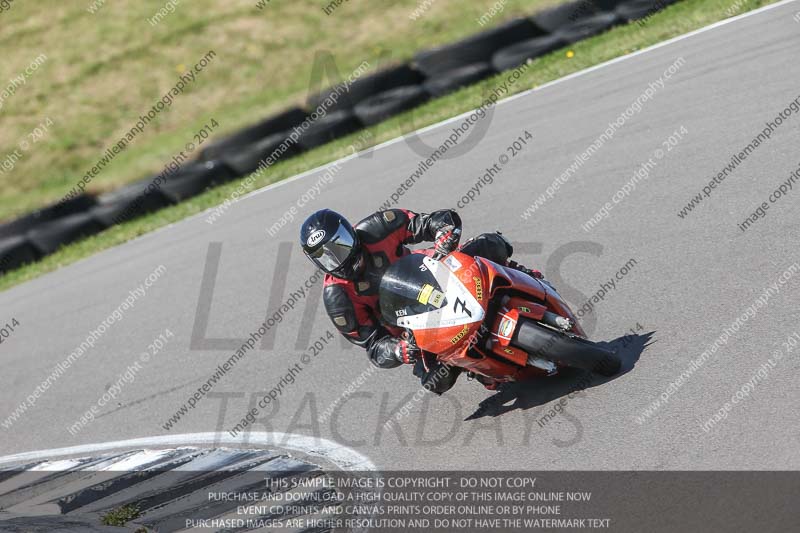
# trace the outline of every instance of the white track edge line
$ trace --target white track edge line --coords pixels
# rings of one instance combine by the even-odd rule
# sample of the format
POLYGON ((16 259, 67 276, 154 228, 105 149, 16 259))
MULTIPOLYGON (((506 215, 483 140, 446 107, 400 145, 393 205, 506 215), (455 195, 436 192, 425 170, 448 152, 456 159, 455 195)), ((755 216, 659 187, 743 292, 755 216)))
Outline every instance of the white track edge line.
MULTIPOLYGON (((683 40, 742 19, 797 1, 798 0, 781 0, 781 1, 732 17, 718 21, 709 25, 655 44, 643 49, 620 56, 567 75, 497 101, 493 108, 500 105, 584 75, 594 71, 683 40)), ((459 120, 471 114, 477 107, 460 114, 388 140, 358 152, 324 164, 277 182, 265 186, 240 197, 239 201, 259 194, 296 180, 318 172, 332 165, 341 163, 358 157, 362 154, 392 145, 405 139, 406 136, 421 134, 459 120)), ((215 206, 193 216, 197 216, 205 214, 217 207, 215 206)))
POLYGON ((368 457, 350 448, 324 438, 280 432, 253 432, 236 437, 212 432, 196 433, 148 437, 81 445, 19 453, 0 457, 0 465, 44 459, 51 459, 57 456, 92 453, 120 448, 158 446, 183 446, 193 444, 223 444, 232 445, 239 444, 269 446, 291 450, 329 461, 342 470, 365 470, 373 471, 377 468, 368 457))
MULTIPOLYGON (((732 17, 728 18, 650 46, 612 59, 557 79, 497 101, 496 106, 567 81, 605 67, 717 28, 739 20, 765 12, 793 2, 798 0, 779 0, 781 1, 732 17)), ((293 182, 318 172, 332 165, 341 163, 357 157, 366 152, 380 149, 393 144, 402 140, 407 136, 414 134, 418 135, 458 120, 472 113, 473 109, 461 114, 399 136, 361 151, 324 164, 250 192, 238 198, 237 202, 293 182)), ((151 237, 182 223, 205 216, 222 204, 218 204, 193 215, 157 228, 113 247, 116 248, 151 237)), ((68 265, 67 269, 90 259, 97 254, 93 254, 68 265)), ((34 280, 7 289, 1 292, 7 293, 34 280)), ((44 275, 36 279, 40 279, 48 277, 44 275)))

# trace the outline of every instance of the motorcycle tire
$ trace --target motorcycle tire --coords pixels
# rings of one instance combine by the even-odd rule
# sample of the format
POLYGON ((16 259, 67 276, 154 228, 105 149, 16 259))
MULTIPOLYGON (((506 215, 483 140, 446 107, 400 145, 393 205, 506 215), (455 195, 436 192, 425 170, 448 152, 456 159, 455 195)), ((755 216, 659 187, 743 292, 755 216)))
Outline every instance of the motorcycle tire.
POLYGON ((524 350, 530 354, 529 358, 537 355, 560 365, 586 370, 608 377, 616 375, 621 367, 621 362, 616 353, 601 347, 588 340, 558 332, 530 320, 523 320, 511 342, 515 346, 524 350))

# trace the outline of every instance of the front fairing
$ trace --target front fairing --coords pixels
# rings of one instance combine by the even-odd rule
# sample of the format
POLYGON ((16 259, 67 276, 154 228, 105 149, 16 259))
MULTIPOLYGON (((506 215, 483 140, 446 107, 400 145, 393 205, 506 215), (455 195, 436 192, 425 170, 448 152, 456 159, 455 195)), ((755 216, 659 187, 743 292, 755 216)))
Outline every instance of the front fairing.
POLYGON ((411 254, 397 261, 384 273, 379 290, 379 303, 382 317, 387 323, 412 330, 417 343, 421 349, 443 356, 463 350, 466 343, 471 342, 483 321, 489 299, 489 292, 482 270, 473 258, 455 251, 440 262, 421 254, 411 254))
POLYGON ((498 290, 509 288, 532 296, 544 305, 551 311, 559 315, 570 319, 574 325, 571 332, 585 338, 586 336, 577 319, 567 304, 557 292, 548 285, 524 273, 506 266, 500 265, 484 258, 477 258, 484 268, 486 277, 489 281, 492 298, 498 290))

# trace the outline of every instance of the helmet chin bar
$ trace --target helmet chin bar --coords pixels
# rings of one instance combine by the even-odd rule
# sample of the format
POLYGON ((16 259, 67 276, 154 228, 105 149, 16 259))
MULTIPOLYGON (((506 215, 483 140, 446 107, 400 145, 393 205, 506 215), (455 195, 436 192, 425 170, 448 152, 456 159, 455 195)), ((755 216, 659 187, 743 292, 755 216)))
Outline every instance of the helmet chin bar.
POLYGON ((356 261, 355 259, 352 265, 348 264, 343 265, 339 268, 329 273, 333 276, 342 279, 352 280, 358 277, 364 270, 366 263, 363 249, 358 252, 356 261))

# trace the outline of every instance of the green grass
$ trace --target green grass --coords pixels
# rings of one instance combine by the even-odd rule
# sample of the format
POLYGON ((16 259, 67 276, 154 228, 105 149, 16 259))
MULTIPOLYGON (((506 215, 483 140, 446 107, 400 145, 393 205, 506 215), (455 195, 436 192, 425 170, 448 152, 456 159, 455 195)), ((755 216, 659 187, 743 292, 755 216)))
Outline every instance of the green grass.
MULTIPOLYGON (((263 10, 256 9, 256 0, 179 0, 174 10, 153 27, 148 21, 167 1, 72 0, 65 2, 16 2, 0 15, 0 49, 5 50, 0 66, 0 91, 42 53, 47 59, 0 108, 0 161, 48 116, 54 124, 42 140, 27 150, 11 172, 0 173, 0 222, 62 198, 121 134, 130 129, 176 81, 178 77, 212 49, 218 56, 156 121, 90 183, 92 192, 107 191, 160 170, 212 116, 222 125, 215 133, 220 136, 288 106, 303 103, 309 91, 313 61, 318 50, 331 53, 342 76, 348 75, 365 59, 376 69, 380 62, 408 60, 418 49, 455 40, 478 30, 477 20, 496 0, 435 0, 421 18, 413 22, 409 16, 421 0, 374 1, 351 0, 327 16, 322 9, 331 0, 271 0, 263 10), (103 5, 93 14, 86 10, 94 1, 103 5)), ((563 0, 506 0, 505 9, 492 23, 563 0)), ((327 86, 339 80, 323 80, 327 86)))
MULTIPOLYGON (((682 34, 736 14, 768 4, 773 0, 749 0, 739 3, 736 11, 730 11, 734 3, 724 0, 684 0, 647 19, 645 24, 631 23, 574 45, 569 56, 562 49, 531 62, 511 92, 520 92, 580 70, 682 34)), ((241 80, 213 81, 211 76, 204 81, 210 84, 210 94, 231 92, 224 98, 216 98, 215 107, 205 103, 192 113, 198 120, 172 124, 177 113, 168 114, 162 134, 143 139, 137 150, 126 152, 114 162, 115 171, 98 177, 99 184, 118 185, 154 170, 180 148, 202 122, 213 115, 225 128, 239 126, 304 96, 308 72, 292 83, 285 80, 269 90, 279 92, 282 106, 263 106, 267 93, 248 93, 237 87, 241 80)), ((414 34, 418 40, 402 42, 392 53, 401 59, 410 57, 415 50, 437 43, 448 42, 478 30, 475 21, 492 2, 476 2, 479 7, 443 0, 437 0, 420 21, 409 24, 408 14, 418 5, 417 1, 394 3, 391 8, 381 5, 380 12, 360 17, 352 2, 344 3, 329 17, 322 12, 302 11, 309 26, 291 37, 310 46, 307 40, 332 31, 327 25, 342 24, 355 33, 338 41, 353 39, 360 20, 381 21, 384 11, 394 13, 392 32, 378 32, 383 34, 414 34)), ((68 246, 36 263, 23 267, 0 278, 0 291, 163 226, 222 203, 242 182, 238 180, 209 191, 186 202, 109 229, 100 234, 68 246)), ((368 147, 477 107, 494 87, 504 79, 502 74, 434 101, 369 129, 368 147)), ((350 154, 348 148, 363 132, 358 133, 277 164, 254 180, 253 190, 350 154)), ((363 40, 373 33, 367 31, 354 50, 339 41, 335 44, 348 50, 333 50, 342 74, 349 72, 364 59, 386 48, 392 37, 388 35, 375 37, 376 42, 365 47, 363 40)), ((509 0, 503 13, 492 21, 497 22, 516 14, 527 13, 552 2, 516 2, 509 0)), ((242 20, 240 12, 255 16, 239 4, 228 14, 229 20, 242 20)), ((58 159, 68 157, 57 149, 50 164, 58 164, 58 159)), ((136 56, 137 52, 118 53, 119 61, 136 56)), ((282 5, 280 0, 272 0, 265 12, 282 5)), ((172 77, 166 76, 159 90, 172 83, 172 77)), ((89 151, 91 159, 97 157, 97 151, 89 151)), ((5 202, 6 191, 3 185, 0 189, 5 202)), ((163 45, 173 42, 165 36, 163 45)), ((143 100, 151 105, 155 97, 143 100)), ((282 68, 275 62, 274 71, 282 68)))
POLYGON ((104 525, 113 526, 123 526, 128 522, 137 518, 141 515, 140 510, 134 505, 128 504, 113 510, 102 516, 101 521, 104 525))

